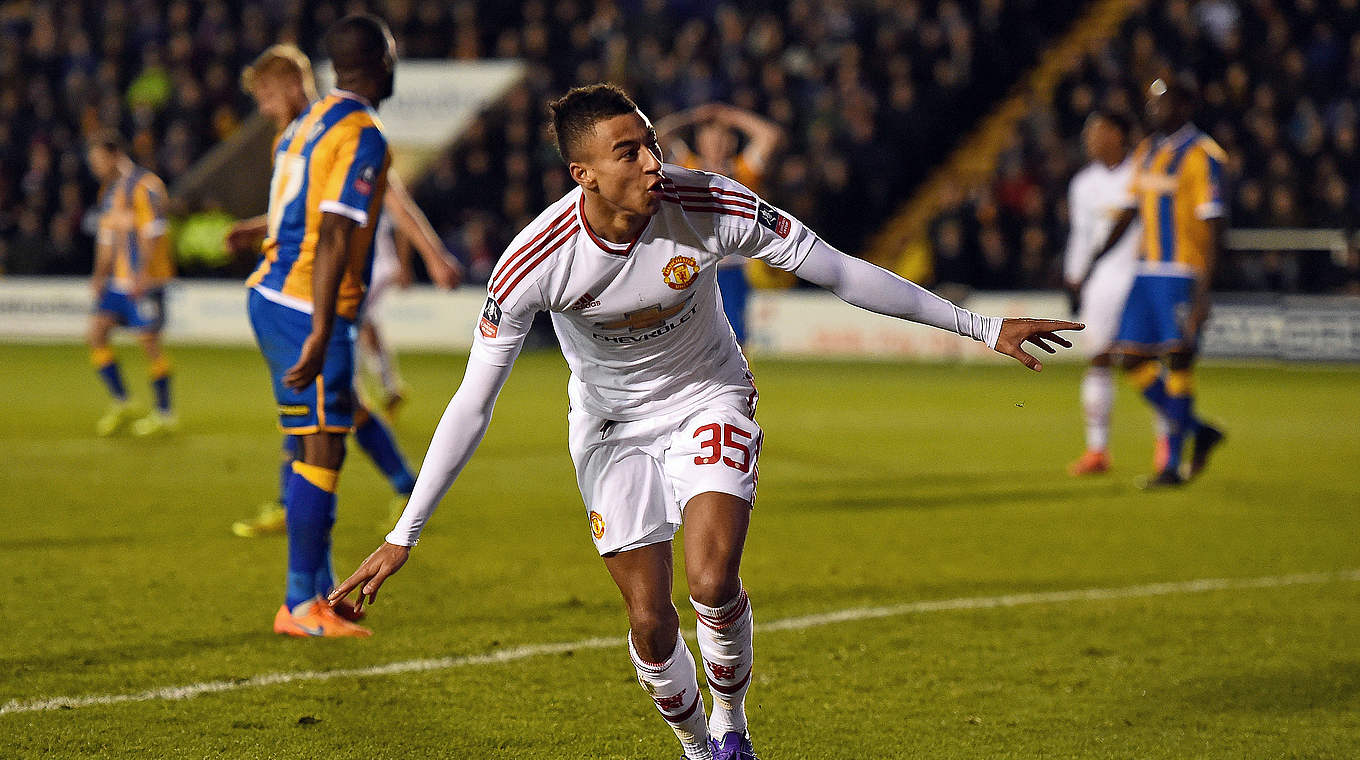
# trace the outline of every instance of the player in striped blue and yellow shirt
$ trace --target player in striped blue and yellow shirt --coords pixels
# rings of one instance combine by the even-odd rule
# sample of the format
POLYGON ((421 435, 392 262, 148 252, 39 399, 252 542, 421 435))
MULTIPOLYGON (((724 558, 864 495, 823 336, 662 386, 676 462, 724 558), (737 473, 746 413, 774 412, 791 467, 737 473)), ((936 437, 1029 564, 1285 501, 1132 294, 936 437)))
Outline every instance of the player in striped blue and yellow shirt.
MULTIPOLYGON (((242 74, 242 88, 256 100, 260 113, 272 121, 277 130, 273 151, 277 153, 286 130, 318 100, 310 59, 292 44, 278 44, 264 51, 242 74)), ((367 408, 360 397, 353 412, 354 439, 383 474, 396 494, 390 505, 391 514, 398 516, 414 486, 414 477, 387 424, 367 408)), ((432 277, 451 285, 460 277, 460 272, 446 261, 451 261, 423 214, 402 186, 394 171, 389 168, 382 212, 395 220, 394 227, 404 230, 420 247, 432 277)), ((232 523, 232 530, 237 536, 248 537, 286 531, 286 516, 282 499, 298 452, 296 435, 284 435, 278 499, 262 506, 257 518, 232 523)), ((241 251, 254 250, 258 252, 270 226, 266 214, 236 224, 226 238, 228 246, 241 251)), ((372 293, 366 295, 361 315, 359 336, 362 340, 364 319, 371 307, 372 293)), ((379 238, 374 245, 375 270, 379 247, 383 241, 379 238)), ((380 226, 374 236, 382 235, 380 226)))
POLYGON ((93 363, 114 401, 95 427, 100 436, 112 435, 131 420, 133 434, 148 435, 169 431, 175 426, 170 393, 170 362, 160 342, 164 319, 164 289, 176 273, 167 234, 167 190, 159 177, 134 163, 125 150, 118 132, 104 129, 92 140, 86 158, 92 172, 103 185, 99 202, 95 265, 92 280, 95 302, 89 334, 93 363), (109 337, 115 325, 134 329, 148 358, 156 408, 149 415, 136 420, 109 337))
POLYGON ((1175 486, 1198 474, 1206 464, 1210 453, 1223 439, 1222 431, 1201 421, 1193 412, 1194 385, 1193 368, 1200 331, 1210 311, 1210 285, 1221 248, 1226 207, 1224 198, 1226 153, 1191 121, 1195 101, 1192 88, 1187 84, 1159 79, 1150 86, 1146 114, 1156 132, 1142 143, 1133 155, 1135 170, 1125 212, 1110 235, 1116 241, 1137 215, 1143 226, 1140 268, 1128 297, 1116 342, 1130 377, 1169 423, 1165 460, 1147 484, 1151 486, 1175 486), (1184 475, 1180 464, 1185 437, 1193 436, 1193 454, 1184 475))
POLYGON ((355 410, 353 381, 354 333, 371 266, 373 235, 385 191, 390 152, 374 107, 392 94, 396 49, 385 23, 369 15, 353 15, 340 19, 327 31, 325 43, 335 70, 337 90, 308 107, 282 134, 275 148, 264 256, 249 280, 248 310, 257 341, 269 367, 282 430, 301 439, 300 455, 293 465, 284 493, 289 549, 285 599, 275 616, 274 631, 295 636, 368 636, 372 632, 338 616, 320 599, 330 586, 330 529, 335 520, 338 477, 355 410))

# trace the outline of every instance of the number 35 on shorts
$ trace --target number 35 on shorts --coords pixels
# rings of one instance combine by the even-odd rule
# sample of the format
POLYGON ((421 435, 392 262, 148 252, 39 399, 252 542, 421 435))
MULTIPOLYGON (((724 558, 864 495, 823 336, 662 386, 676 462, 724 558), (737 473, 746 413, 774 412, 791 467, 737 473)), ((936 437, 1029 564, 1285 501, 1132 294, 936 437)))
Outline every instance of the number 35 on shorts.
POLYGON ((718 423, 714 422, 697 427, 693 435, 701 449, 701 454, 694 456, 694 465, 714 465, 719 463, 743 473, 749 472, 754 462, 755 452, 758 445, 758 433, 753 433, 731 423, 718 423))

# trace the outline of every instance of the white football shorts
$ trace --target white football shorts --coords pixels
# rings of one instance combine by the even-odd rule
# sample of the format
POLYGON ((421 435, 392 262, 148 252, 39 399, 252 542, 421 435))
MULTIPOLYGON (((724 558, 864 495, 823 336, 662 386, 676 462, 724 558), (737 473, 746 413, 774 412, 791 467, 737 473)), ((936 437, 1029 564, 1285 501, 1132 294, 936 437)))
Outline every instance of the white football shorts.
POLYGON ((1085 324, 1085 330, 1076 334, 1076 346, 1083 356, 1089 359, 1111 350, 1119 329, 1125 304, 1136 273, 1134 268, 1123 261, 1098 261, 1096 269, 1081 291, 1081 306, 1078 320, 1085 324))
POLYGON ((727 394, 692 411, 629 422, 613 422, 576 408, 569 415, 570 450, 595 545, 601 556, 670 540, 681 526, 685 505, 696 495, 710 491, 731 494, 753 504, 758 476, 757 464, 763 435, 761 428, 749 415, 748 395, 727 394))

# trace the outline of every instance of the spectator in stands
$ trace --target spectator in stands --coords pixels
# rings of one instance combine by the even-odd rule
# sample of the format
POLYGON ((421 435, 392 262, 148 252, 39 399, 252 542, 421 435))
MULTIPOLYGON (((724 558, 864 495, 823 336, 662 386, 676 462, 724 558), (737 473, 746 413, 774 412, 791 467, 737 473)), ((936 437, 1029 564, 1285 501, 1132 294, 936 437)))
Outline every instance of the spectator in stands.
MULTIPOLYGON (((764 180, 774 154, 785 137, 778 125, 754 113, 720 103, 708 103, 663 118, 656 123, 657 136, 668 160, 686 167, 718 173, 733 178, 758 194, 764 193, 764 180), (682 131, 691 128, 693 132, 693 148, 685 141, 682 131)), ((750 287, 747 277, 747 259, 733 256, 719 263, 717 277, 726 315, 739 343, 746 342, 745 317, 750 287)), ((751 264, 765 266, 752 260, 751 264)))

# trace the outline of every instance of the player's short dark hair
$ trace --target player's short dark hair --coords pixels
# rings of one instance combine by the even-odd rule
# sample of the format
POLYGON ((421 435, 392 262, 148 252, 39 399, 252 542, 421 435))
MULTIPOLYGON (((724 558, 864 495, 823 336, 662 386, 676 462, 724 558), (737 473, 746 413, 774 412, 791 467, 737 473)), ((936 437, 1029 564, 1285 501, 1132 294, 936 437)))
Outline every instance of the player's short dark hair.
POLYGON ((1089 120, 1102 120, 1106 122, 1116 129, 1125 140, 1129 137, 1131 129, 1131 122, 1123 115, 1117 112, 1105 109, 1097 109, 1090 114, 1089 120))
POLYGON ((597 121, 638 111, 636 103, 618 86, 606 82, 573 88, 562 96, 548 103, 551 120, 550 131, 558 152, 564 161, 571 162, 576 154, 582 141, 593 133, 597 121))
POLYGON ((350 14, 336 21, 326 31, 324 42, 325 49, 337 73, 344 71, 368 71, 380 63, 387 50, 388 28, 383 20, 371 14, 350 14))
POLYGON ((1165 88, 1164 97, 1170 98, 1179 104, 1192 109, 1197 106, 1198 94, 1198 85, 1189 75, 1183 74, 1159 78, 1165 88))

